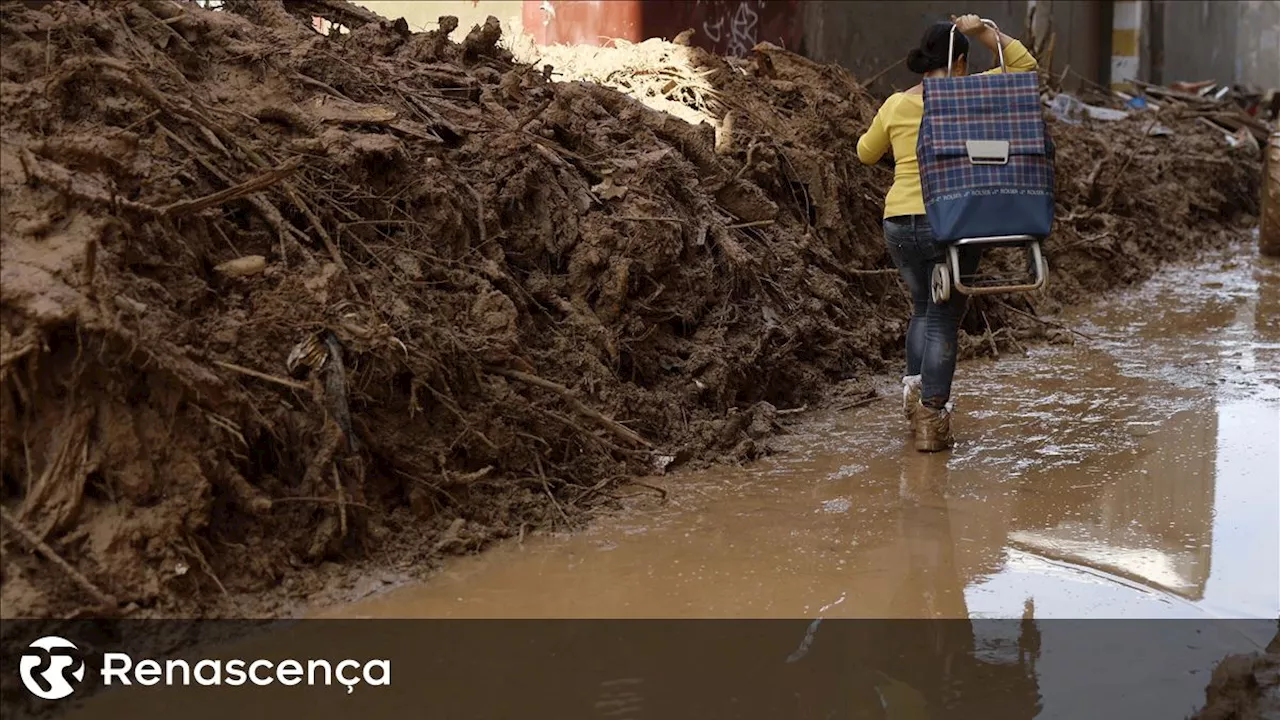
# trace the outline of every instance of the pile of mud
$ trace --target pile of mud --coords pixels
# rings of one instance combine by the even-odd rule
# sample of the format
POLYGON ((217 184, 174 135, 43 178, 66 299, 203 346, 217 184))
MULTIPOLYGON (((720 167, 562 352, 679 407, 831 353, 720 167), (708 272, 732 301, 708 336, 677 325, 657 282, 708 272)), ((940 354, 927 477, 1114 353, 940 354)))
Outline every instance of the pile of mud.
MULTIPOLYGON (((275 591, 305 596, 316 586, 311 569, 325 562, 384 556, 424 568, 440 552, 471 552, 491 540, 574 523, 632 478, 692 459, 750 459, 777 425, 775 410, 820 401, 834 385, 891 367, 899 357, 907 304, 883 248, 878 215, 891 172, 857 165, 854 147, 877 105, 847 72, 765 46, 744 62, 679 48, 700 82, 664 81, 661 94, 704 93, 684 102, 713 120, 696 126, 597 82, 565 81, 500 49, 497 20, 450 41, 455 22, 421 35, 330 0, 289 5, 328 8, 354 31, 325 37, 274 1, 231 3, 217 12, 172 2, 2 4, 0 212, 0 464, 5 533, 1 593, 5 616, 56 616, 121 607, 140 614, 217 614, 220 598, 275 591)), ((1258 159, 1190 121, 1168 118, 1173 136, 1149 137, 1142 122, 1053 128, 1059 147, 1062 230, 1050 243, 1052 284, 1029 314, 1145 275, 1160 261, 1219 242, 1258 208, 1258 159)), ((1035 321, 993 302, 980 315, 1009 341, 1044 330, 1035 321)))
POLYGON ((1205 692, 1205 706, 1188 720, 1261 720, 1280 716, 1280 633, 1277 633, 1264 652, 1227 656, 1216 666, 1205 692))

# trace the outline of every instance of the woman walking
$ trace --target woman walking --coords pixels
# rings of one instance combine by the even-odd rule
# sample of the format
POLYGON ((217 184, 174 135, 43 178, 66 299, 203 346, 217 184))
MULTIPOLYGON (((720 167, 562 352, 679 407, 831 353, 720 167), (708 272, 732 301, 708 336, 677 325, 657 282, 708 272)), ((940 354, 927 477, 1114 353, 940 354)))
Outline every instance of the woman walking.
MULTIPOLYGON (((923 109, 923 83, 889 97, 879 110, 869 129, 860 137, 857 148, 860 162, 871 166, 892 150, 895 166, 894 182, 885 199, 883 226, 888 251, 912 297, 913 311, 906 337, 907 366, 904 381, 904 413, 911 425, 916 449, 923 452, 941 451, 953 446, 951 388, 955 368, 958 325, 967 304, 964 294, 954 293, 943 305, 931 302, 930 279, 934 265, 944 261, 945 246, 937 244, 925 214, 916 150, 923 109)), ((907 58, 907 68, 924 77, 947 77, 949 60, 952 76, 966 76, 970 38, 976 39, 995 53, 1002 48, 1006 68, 1011 72, 1035 71, 1038 64, 1023 43, 983 23, 979 16, 970 14, 931 25, 907 58), (957 31, 950 58, 948 54, 953 26, 957 31)), ((960 274, 974 274, 980 259, 980 249, 965 247, 960 249, 960 274)))

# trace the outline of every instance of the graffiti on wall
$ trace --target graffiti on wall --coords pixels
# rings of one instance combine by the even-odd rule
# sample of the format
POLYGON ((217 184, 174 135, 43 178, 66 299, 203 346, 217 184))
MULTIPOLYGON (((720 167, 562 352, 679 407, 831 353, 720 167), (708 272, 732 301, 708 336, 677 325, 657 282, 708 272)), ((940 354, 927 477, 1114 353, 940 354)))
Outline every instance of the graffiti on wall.
POLYGON ((711 0, 696 0, 695 6, 705 6, 705 18, 702 23, 701 30, 715 50, 725 55, 744 56, 759 42, 760 12, 764 10, 768 0, 739 0, 735 2, 727 2, 711 0))
POLYGON ((596 45, 608 38, 620 38, 635 42, 654 37, 672 38, 687 29, 695 30, 693 44, 723 55, 746 56, 759 42, 769 42, 794 50, 800 50, 803 12, 799 0, 625 0, 597 1, 579 0, 523 0, 523 24, 539 44, 580 43, 596 45))

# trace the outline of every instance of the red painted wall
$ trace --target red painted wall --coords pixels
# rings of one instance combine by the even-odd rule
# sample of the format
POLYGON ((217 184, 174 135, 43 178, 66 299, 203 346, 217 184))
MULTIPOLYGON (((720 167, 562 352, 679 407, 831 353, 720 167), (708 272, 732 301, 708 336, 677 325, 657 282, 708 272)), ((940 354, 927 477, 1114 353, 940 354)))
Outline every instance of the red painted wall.
POLYGON ((685 29, 695 29, 694 44, 720 54, 744 56, 756 43, 764 41, 799 51, 803 32, 802 13, 799 0, 525 0, 522 18, 525 30, 540 44, 581 44, 600 45, 615 37, 638 43, 652 37, 671 38, 685 29))

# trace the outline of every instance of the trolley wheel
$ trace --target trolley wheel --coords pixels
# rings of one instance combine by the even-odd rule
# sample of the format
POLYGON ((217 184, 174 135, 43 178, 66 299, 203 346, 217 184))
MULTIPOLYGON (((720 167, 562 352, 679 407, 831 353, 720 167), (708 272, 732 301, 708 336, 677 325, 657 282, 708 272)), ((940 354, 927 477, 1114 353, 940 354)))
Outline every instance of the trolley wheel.
POLYGON ((948 265, 944 264, 936 264, 934 268, 932 276, 931 291, 932 298, 935 303, 940 304, 947 302, 951 294, 951 275, 948 265))

